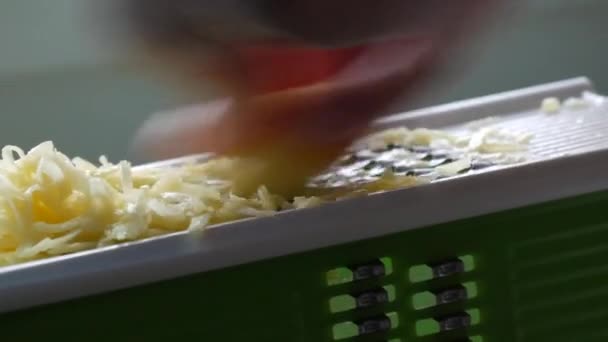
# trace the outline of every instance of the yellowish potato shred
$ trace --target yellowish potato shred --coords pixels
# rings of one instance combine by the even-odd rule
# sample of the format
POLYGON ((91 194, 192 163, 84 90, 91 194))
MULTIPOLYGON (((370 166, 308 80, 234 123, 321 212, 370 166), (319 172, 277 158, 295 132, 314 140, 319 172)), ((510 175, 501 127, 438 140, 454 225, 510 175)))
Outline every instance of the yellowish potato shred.
MULTIPOLYGON (((201 163, 174 167, 133 167, 127 162, 111 163, 102 157, 98 166, 80 158, 71 159, 57 150, 51 142, 45 142, 26 152, 15 146, 3 147, 0 162, 0 266, 23 262, 181 231, 203 231, 211 225, 250 217, 269 216, 279 211, 311 207, 345 197, 412 186, 426 182, 422 178, 409 175, 399 175, 388 170, 369 182, 356 182, 340 187, 310 187, 302 197, 285 198, 272 193, 262 184, 250 196, 238 196, 234 193, 229 175, 231 169, 247 167, 238 159, 220 158, 201 163)), ((365 142, 370 147, 399 143, 405 146, 414 144, 430 146, 436 141, 465 150, 471 141, 484 140, 473 132, 466 138, 452 136, 444 132, 425 130, 409 130, 405 128, 378 133, 365 142)), ((465 166, 461 163, 446 168, 456 173, 465 166)))

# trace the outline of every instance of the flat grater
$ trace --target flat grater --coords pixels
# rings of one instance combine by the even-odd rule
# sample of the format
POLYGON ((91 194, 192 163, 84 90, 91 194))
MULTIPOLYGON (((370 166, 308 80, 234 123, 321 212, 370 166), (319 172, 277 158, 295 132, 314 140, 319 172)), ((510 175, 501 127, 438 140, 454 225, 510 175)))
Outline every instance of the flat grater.
POLYGON ((423 341, 607 341, 608 337, 608 250, 608 106, 586 78, 577 78, 400 114, 378 122, 378 129, 400 126, 438 128, 457 131, 467 122, 493 116, 501 126, 533 133, 526 160, 516 164, 478 170, 411 188, 344 200, 314 208, 283 212, 273 216, 227 223, 207 230, 202 238, 180 233, 0 269, 0 332, 6 340, 27 341, 59 339, 97 341, 199 340, 204 341, 387 341, 394 342, 423 341), (540 104, 546 97, 578 97, 585 92, 590 100, 585 108, 565 109, 551 115, 539 111, 540 104))

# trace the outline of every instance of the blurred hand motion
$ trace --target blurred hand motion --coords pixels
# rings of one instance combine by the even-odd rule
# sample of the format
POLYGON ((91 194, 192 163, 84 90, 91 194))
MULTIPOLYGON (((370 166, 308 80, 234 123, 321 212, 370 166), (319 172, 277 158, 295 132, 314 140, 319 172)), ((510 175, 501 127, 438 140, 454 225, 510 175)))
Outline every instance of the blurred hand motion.
POLYGON ((276 192, 290 194, 303 186, 307 178, 325 168, 356 139, 367 133, 372 121, 384 114, 393 100, 414 95, 441 63, 449 63, 449 51, 486 16, 497 1, 482 0, 231 0, 120 0, 120 15, 134 40, 150 58, 176 75, 191 89, 213 82, 229 95, 216 101, 153 116, 139 131, 135 143, 138 151, 156 159, 205 152, 258 158, 267 164, 258 174, 247 176, 243 189, 248 192, 256 183, 263 182, 276 192))

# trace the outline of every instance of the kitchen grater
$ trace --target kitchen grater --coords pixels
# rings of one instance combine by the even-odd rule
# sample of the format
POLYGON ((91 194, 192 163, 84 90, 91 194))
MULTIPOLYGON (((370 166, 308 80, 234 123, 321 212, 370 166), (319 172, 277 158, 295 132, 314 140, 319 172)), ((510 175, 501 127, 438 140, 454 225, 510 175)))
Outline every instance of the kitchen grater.
POLYGON ((0 331, 6 340, 31 341, 37 338, 100 341, 128 340, 193 339, 205 341, 455 341, 606 341, 608 332, 603 322, 608 318, 608 236, 608 165, 605 161, 608 150, 608 110, 601 97, 592 95, 589 107, 564 110, 551 116, 538 110, 544 97, 569 98, 594 89, 586 78, 578 78, 396 115, 378 122, 378 128, 401 126, 458 130, 464 122, 495 115, 501 126, 533 132, 527 160, 518 164, 477 170, 416 187, 345 200, 314 208, 285 212, 272 216, 224 224, 206 231, 204 238, 180 233, 0 269, 0 331))

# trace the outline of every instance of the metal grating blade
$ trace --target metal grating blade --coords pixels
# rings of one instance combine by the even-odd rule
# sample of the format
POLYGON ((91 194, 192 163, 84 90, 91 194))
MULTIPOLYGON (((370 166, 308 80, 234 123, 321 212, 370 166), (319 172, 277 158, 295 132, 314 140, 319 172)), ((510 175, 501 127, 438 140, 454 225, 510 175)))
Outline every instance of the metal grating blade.
MULTIPOLYGON (((563 105, 558 113, 551 114, 540 111, 540 104, 538 109, 496 119, 492 125, 502 129, 518 132, 533 134, 528 149, 529 158, 533 160, 554 158, 569 155, 595 151, 608 148, 608 98, 589 93, 585 93, 582 98, 586 103, 571 106, 563 105)), ((452 129, 462 129, 460 126, 452 129)))
MULTIPOLYGON (((484 128, 495 129, 513 135, 532 136, 522 152, 514 152, 496 153, 500 156, 482 159, 485 155, 453 147, 439 149, 419 146, 389 146, 379 151, 361 150, 357 153, 366 152, 364 158, 353 158, 358 153, 349 154, 348 162, 333 169, 327 174, 317 179, 322 186, 341 186, 349 182, 355 184, 376 181, 386 169, 399 170, 400 163, 407 162, 411 164, 416 160, 431 163, 422 167, 405 168, 401 174, 428 178, 433 181, 449 179, 462 175, 473 175, 499 168, 520 165, 535 161, 556 158, 574 154, 593 151, 608 148, 608 114, 608 100, 602 96, 586 92, 579 98, 566 99, 558 112, 548 113, 541 110, 541 103, 531 110, 513 113, 445 127, 443 129, 456 135, 470 136, 475 129, 484 128), (448 162, 460 159, 467 156, 472 159, 473 165, 457 175, 447 176, 436 176, 435 168, 448 162), (398 149, 408 150, 411 155, 404 154, 396 158, 388 158, 388 163, 381 159, 398 149), (416 152, 416 148, 425 148, 427 154, 418 157, 416 152), (432 157, 438 153, 441 154, 443 159, 432 157), (487 164, 486 167, 475 167, 476 164, 487 164), (329 176, 340 176, 328 182, 329 176), (513 161, 504 162, 499 159, 508 159, 513 161), (370 167, 367 172, 362 164, 370 167), (440 162, 433 164, 436 159, 440 162)), ((396 125, 408 125, 407 120, 396 125)))
MULTIPOLYGON (((557 158, 575 154, 608 149, 608 98, 586 91, 577 98, 566 100, 557 113, 546 113, 542 111, 540 101, 531 109, 483 119, 482 127, 491 127, 513 133, 532 136, 524 153, 505 153, 510 161, 494 160, 476 154, 472 154, 472 166, 457 175, 473 175, 494 170, 498 168, 522 165, 528 162, 557 158)), ((338 188, 348 184, 360 184, 375 181, 387 170, 393 170, 399 175, 414 176, 432 180, 444 180, 455 176, 437 176, 435 168, 468 155, 462 150, 446 148, 432 148, 421 146, 388 146, 384 151, 356 150, 354 152, 367 152, 365 157, 344 162, 345 158, 326 173, 314 178, 310 184, 312 188, 323 187, 338 188), (399 148, 411 154, 383 162, 382 158, 399 148), (406 161, 410 164, 420 161, 423 165, 401 167, 406 161), (427 149, 423 154, 417 148, 427 149)), ((147 165, 140 167, 157 167, 178 166, 188 162, 201 162, 208 159, 211 155, 198 155, 147 165)), ((471 122, 447 126, 428 125, 450 132, 459 133, 470 130, 471 122)), ((409 126, 411 119, 393 121, 392 127, 409 126)), ((429 123, 422 120, 418 124, 423 127, 429 123)), ((345 156, 351 158, 357 153, 353 153, 345 156)))

